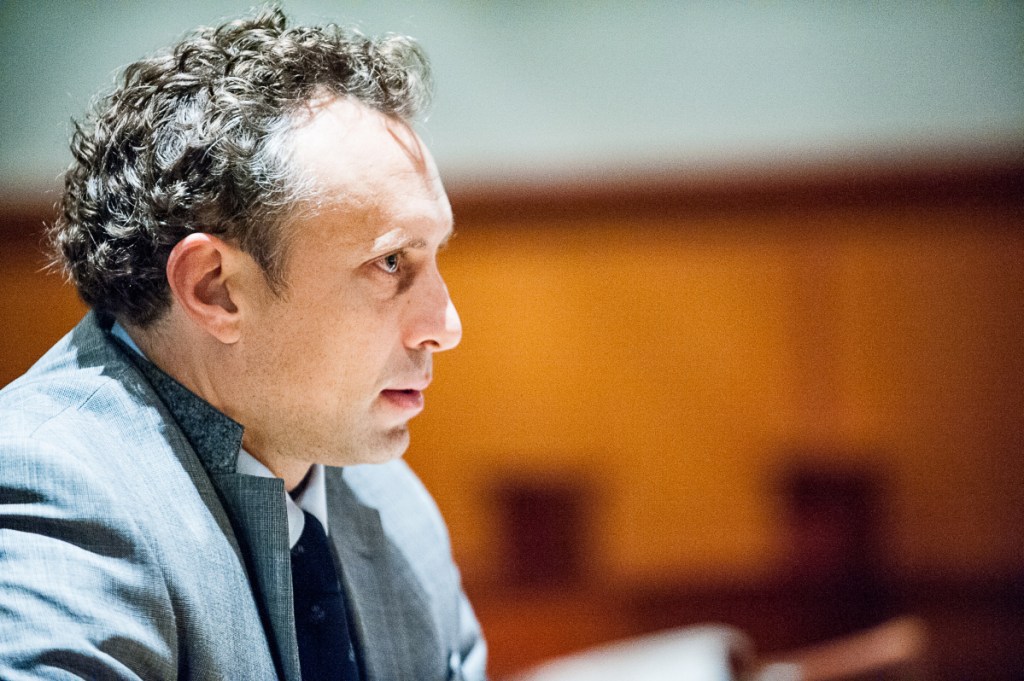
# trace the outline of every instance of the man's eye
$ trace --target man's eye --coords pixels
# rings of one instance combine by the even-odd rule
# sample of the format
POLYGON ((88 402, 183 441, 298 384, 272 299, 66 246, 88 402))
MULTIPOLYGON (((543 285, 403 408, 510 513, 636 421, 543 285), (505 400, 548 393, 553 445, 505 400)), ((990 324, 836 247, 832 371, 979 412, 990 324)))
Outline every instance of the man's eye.
POLYGON ((399 270, 401 262, 401 253, 395 253, 382 257, 379 261, 381 268, 385 271, 392 274, 397 273, 399 270))

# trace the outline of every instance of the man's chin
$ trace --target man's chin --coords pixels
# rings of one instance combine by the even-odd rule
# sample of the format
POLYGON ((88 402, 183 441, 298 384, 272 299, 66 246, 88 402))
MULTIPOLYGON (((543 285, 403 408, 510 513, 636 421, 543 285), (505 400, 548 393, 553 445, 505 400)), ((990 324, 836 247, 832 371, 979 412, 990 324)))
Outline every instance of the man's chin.
POLYGON ((362 437, 352 438, 350 433, 338 433, 332 440, 329 436, 315 443, 309 441, 301 449, 309 454, 314 462, 337 467, 341 467, 366 464, 381 464, 401 458, 409 446, 410 436, 407 424, 397 426, 371 433, 363 433, 362 437))
POLYGON ((367 443, 361 451, 357 453, 358 463, 367 464, 377 464, 386 463, 401 458, 407 450, 410 442, 410 436, 407 424, 382 432, 375 437, 373 442, 367 443))

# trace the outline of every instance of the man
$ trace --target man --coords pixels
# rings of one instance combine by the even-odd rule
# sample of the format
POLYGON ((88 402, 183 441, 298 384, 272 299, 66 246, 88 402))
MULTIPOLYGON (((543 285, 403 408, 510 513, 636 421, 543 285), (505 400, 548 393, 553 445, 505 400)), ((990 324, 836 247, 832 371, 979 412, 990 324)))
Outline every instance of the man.
POLYGON ((400 458, 409 442, 408 423, 422 408, 433 354, 456 346, 462 329, 435 260, 452 231, 452 213, 432 158, 409 124, 430 98, 430 72, 418 45, 400 36, 374 40, 333 26, 288 28, 280 10, 193 33, 168 51, 128 67, 120 84, 76 130, 60 215, 50 235, 59 259, 93 311, 25 375, 0 392, 0 679, 23 679, 483 679, 485 646, 453 565, 444 525, 431 498, 400 458))

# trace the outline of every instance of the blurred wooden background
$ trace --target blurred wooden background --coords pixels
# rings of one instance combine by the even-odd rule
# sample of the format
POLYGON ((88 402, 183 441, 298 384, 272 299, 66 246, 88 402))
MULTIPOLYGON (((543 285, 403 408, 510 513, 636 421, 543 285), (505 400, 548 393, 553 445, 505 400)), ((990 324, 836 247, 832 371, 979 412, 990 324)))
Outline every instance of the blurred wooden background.
MULTIPOLYGON (((935 679, 1019 679, 1024 677, 1024 224, 1024 160, 1016 153, 1010 159, 753 170, 702 178, 655 175, 578 184, 451 188, 458 234, 441 263, 466 330, 462 347, 439 358, 426 413, 416 420, 409 460, 435 495, 450 524, 456 556, 492 645, 492 674, 498 678, 542 659, 624 635, 714 620, 744 627, 766 653, 808 643, 898 614, 921 614, 929 628, 935 679)), ((29 200, 0 208, 0 384, 17 376, 84 313, 71 290, 42 269, 38 228, 50 209, 29 200)))

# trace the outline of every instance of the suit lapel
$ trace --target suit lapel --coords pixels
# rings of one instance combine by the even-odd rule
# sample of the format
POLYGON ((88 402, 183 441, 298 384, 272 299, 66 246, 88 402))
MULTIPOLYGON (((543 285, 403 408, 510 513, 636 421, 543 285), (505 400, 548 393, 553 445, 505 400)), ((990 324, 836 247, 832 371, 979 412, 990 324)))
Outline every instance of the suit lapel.
POLYGON ((267 478, 231 473, 219 473, 211 476, 231 519, 251 575, 265 629, 271 642, 280 676, 289 681, 301 681, 300 669, 294 621, 289 539, 283 481, 277 478, 267 478))
POLYGON ((443 651, 425 594, 404 557, 385 535, 378 511, 360 502, 344 479, 342 469, 326 468, 329 517, 329 534, 339 559, 341 571, 361 648, 363 664, 368 681, 408 679, 416 680, 443 677, 445 671, 438 666, 443 651))

